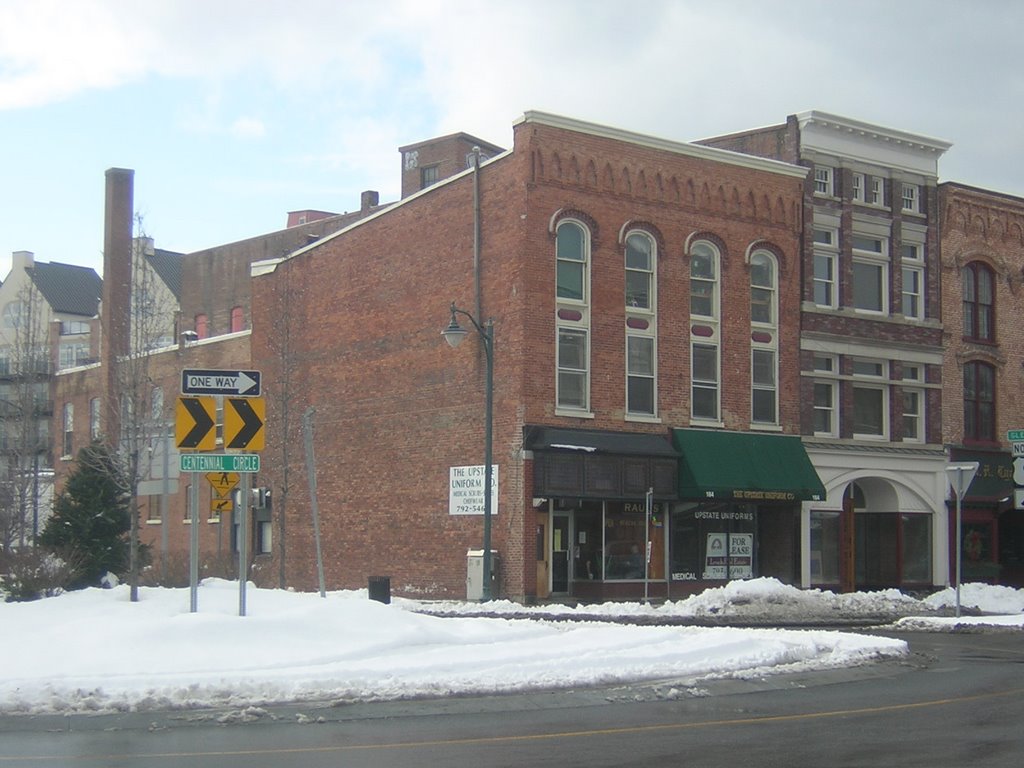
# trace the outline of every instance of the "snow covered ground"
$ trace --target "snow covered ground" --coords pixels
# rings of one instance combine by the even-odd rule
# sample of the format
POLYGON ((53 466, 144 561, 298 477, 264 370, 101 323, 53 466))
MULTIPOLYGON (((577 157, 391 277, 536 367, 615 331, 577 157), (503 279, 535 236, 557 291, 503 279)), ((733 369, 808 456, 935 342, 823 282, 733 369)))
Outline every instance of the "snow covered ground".
POLYGON ((994 615, 949 618, 952 589, 919 602, 896 591, 842 595, 816 590, 798 590, 765 578, 733 582, 686 599, 656 606, 633 603, 528 608, 502 601, 488 603, 483 617, 480 604, 395 599, 391 606, 368 600, 365 590, 318 594, 247 588, 247 616, 238 617, 238 583, 207 579, 198 590, 198 613, 189 612, 189 589, 143 588, 139 603, 130 603, 127 587, 88 589, 32 603, 0 603, 0 713, 62 713, 261 706, 291 702, 361 701, 532 690, 648 680, 674 680, 682 691, 696 694, 702 677, 760 677, 771 673, 850 666, 907 654, 907 644, 897 639, 821 629, 785 629, 770 624, 817 623, 861 617, 894 622, 901 629, 948 630, 958 625, 980 624, 1024 629, 1024 590, 965 584, 960 605, 994 615), (742 617, 759 628, 685 626, 685 618, 742 617))

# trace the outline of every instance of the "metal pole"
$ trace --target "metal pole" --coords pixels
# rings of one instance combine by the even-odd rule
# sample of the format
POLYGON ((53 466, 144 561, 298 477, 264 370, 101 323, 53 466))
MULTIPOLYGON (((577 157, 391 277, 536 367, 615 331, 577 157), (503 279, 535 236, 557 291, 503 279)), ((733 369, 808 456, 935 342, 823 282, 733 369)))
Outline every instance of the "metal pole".
POLYGON ((312 416, 315 410, 311 406, 303 413, 303 422, 307 472, 310 495, 311 512, 313 520, 318 577, 320 594, 322 598, 326 598, 325 580, 322 554, 320 524, 316 480, 312 416))
POLYGON ((961 522, 962 510, 962 493, 960 489, 962 486, 962 470, 958 470, 958 484, 956 490, 957 503, 956 506, 956 527, 957 531, 956 540, 956 594, 955 615, 958 619, 961 615, 961 592, 962 526, 961 522))
POLYGON ((198 491, 197 487, 198 477, 197 472, 192 472, 189 493, 190 525, 190 612, 195 613, 198 607, 197 593, 198 583, 199 526, 198 519, 198 491))
POLYGON ((649 568, 651 547, 650 538, 650 529, 649 527, 653 504, 653 488, 649 488, 645 496, 645 538, 644 561, 644 603, 648 602, 649 598, 649 568))
POLYGON ((169 458, 172 435, 170 431, 165 431, 163 435, 163 464, 162 468, 163 474, 161 488, 160 510, 161 514, 161 581, 166 587, 167 581, 169 542, 169 522, 168 518, 169 512, 169 473, 170 469, 169 458))
POLYGON ((242 478, 242 499, 238 513, 241 517, 239 521, 239 616, 246 616, 246 590, 248 575, 248 563, 249 521, 251 506, 251 477, 250 473, 243 473, 242 478))
POLYGON ((483 585, 481 602, 487 602, 492 598, 491 581, 491 526, 492 504, 492 467, 493 463, 492 448, 493 418, 493 364, 494 344, 493 321, 488 320, 482 333, 486 352, 486 376, 485 452, 484 516, 483 527, 483 585))

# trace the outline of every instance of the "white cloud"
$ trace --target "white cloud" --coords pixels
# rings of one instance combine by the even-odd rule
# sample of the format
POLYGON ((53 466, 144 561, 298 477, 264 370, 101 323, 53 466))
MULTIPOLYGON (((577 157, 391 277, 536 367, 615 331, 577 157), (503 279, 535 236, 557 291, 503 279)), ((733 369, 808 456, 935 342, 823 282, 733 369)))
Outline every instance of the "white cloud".
POLYGON ((266 128, 264 124, 260 119, 251 117, 239 117, 230 125, 230 132, 233 137, 246 139, 261 138, 266 134, 266 128))

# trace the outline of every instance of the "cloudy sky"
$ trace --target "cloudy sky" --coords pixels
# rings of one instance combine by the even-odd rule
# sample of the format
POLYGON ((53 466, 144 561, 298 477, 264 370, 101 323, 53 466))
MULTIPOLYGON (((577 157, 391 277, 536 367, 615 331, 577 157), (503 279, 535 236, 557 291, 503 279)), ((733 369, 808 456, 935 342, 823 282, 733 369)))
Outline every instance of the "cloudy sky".
POLYGON ((104 171, 112 166, 135 169, 135 207, 158 247, 187 252, 283 228, 288 211, 309 208, 341 212, 358 208, 360 191, 375 188, 388 201, 399 193, 399 146, 459 130, 510 147, 512 122, 531 108, 681 141, 783 122, 787 115, 814 108, 950 141, 955 144, 940 162, 940 177, 1024 197, 1024 68, 1020 64, 1024 4, 1011 0, 836 0, 321 0, 0 0, 0 277, 7 274, 12 250, 33 250, 37 259, 101 267, 104 171))

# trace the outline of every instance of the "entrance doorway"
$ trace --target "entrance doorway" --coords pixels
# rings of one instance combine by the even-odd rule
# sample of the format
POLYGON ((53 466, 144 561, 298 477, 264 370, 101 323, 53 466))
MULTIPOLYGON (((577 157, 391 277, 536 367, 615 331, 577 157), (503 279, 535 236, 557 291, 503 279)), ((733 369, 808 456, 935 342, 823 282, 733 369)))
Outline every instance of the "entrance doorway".
POLYGON ((570 570, 571 566, 570 552, 571 546, 571 519, 569 514, 552 513, 551 530, 551 594, 568 595, 571 576, 570 570))

